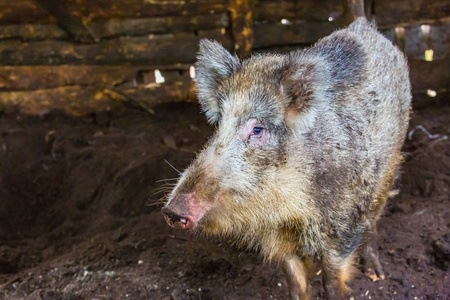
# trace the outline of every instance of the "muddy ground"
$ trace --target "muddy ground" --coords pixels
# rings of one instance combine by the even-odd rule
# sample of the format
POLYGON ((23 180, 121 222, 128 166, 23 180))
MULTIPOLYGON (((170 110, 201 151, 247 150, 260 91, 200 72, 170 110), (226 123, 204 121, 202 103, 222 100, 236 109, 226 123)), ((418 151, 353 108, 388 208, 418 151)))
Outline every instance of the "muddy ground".
MULTIPOLYGON (((154 115, 131 108, 79 118, 53 113, 39 117, 5 114, 0 117, 0 298, 11 299, 285 299, 287 295, 286 282, 280 269, 275 265, 263 264, 257 254, 240 251, 223 241, 199 239, 170 228, 163 219, 158 201, 164 194, 159 190, 164 184, 163 180, 177 177, 177 172, 165 161, 182 170, 192 159, 212 132, 195 104, 174 104, 157 107, 154 115)), ((450 187, 450 141, 443 136, 450 136, 450 106, 444 104, 414 111, 411 129, 420 124, 440 138, 431 139, 422 131, 415 132, 405 145, 406 159, 400 183, 401 193, 390 201, 379 224, 381 261, 387 274, 386 280, 372 283, 359 273, 351 283, 353 299, 450 299, 450 187)), ((323 298, 320 275, 315 277, 314 299, 323 298)))

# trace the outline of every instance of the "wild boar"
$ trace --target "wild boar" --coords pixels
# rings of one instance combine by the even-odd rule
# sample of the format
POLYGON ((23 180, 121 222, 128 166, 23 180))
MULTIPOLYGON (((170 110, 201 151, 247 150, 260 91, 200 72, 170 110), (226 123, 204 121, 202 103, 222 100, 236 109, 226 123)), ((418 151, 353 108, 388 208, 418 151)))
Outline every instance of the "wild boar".
POLYGON ((309 281, 313 258, 320 258, 324 288, 327 299, 342 299, 346 294, 356 258, 363 257, 367 274, 374 279, 385 278, 379 261, 376 240, 376 223, 388 198, 402 158, 401 149, 409 120, 411 97, 407 63, 402 53, 385 38, 364 18, 359 18, 346 29, 339 30, 320 40, 311 48, 284 54, 259 54, 242 61, 228 52, 217 42, 202 39, 196 66, 196 81, 199 102, 209 122, 217 125, 217 130, 199 155, 181 175, 162 210, 166 220, 172 227, 228 239, 240 245, 259 251, 266 260, 280 262, 286 275, 291 299, 309 299, 309 281))

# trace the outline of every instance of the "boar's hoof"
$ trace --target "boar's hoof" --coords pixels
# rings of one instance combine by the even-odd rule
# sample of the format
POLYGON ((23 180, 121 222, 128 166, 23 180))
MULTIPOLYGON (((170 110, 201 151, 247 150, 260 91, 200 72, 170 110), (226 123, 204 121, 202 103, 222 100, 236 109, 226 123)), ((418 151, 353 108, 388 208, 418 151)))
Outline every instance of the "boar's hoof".
POLYGON ((181 216, 171 211, 167 208, 163 208, 162 211, 164 215, 165 219, 168 224, 174 228, 179 229, 190 229, 193 227, 194 223, 192 219, 190 217, 186 216, 181 216))
POLYGON ((367 268, 365 272, 366 277, 367 277, 373 282, 380 280, 384 280, 385 279, 385 275, 384 275, 383 271, 379 271, 371 269, 372 268, 367 268))
POLYGON ((373 282, 380 280, 385 280, 385 275, 382 268, 381 264, 379 260, 378 248, 376 244, 376 240, 372 237, 373 239, 371 242, 366 244, 363 252, 361 255, 363 266, 364 272, 367 277, 373 282))

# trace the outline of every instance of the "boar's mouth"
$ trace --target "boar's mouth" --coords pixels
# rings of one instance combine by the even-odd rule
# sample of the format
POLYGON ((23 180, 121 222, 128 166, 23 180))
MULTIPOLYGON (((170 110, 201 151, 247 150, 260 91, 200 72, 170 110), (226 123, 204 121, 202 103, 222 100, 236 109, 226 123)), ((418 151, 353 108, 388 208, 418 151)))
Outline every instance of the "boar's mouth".
POLYGON ((181 216, 171 211, 170 210, 170 209, 166 207, 162 209, 162 212, 167 223, 172 227, 178 229, 183 229, 187 230, 191 229, 194 225, 194 221, 188 216, 181 216))
POLYGON ((195 192, 192 192, 187 194, 183 193, 177 194, 169 200, 168 204, 164 207, 163 207, 161 211, 164 215, 166 221, 170 226, 174 228, 179 229, 189 230, 196 227, 197 223, 201 220, 207 211, 211 208, 211 204, 198 198, 195 192))

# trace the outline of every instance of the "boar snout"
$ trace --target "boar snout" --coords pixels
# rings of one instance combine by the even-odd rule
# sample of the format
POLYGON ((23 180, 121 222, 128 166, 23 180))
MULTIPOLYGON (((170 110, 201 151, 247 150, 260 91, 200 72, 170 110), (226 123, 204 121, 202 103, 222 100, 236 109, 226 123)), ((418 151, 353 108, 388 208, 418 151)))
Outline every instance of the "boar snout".
POLYGON ((194 226, 194 222, 192 218, 188 216, 184 216, 171 210, 171 208, 169 207, 163 207, 162 212, 167 223, 172 227, 178 229, 186 229, 186 230, 190 229, 194 226))
POLYGON ((193 228, 205 214, 210 208, 210 205, 200 201, 196 196, 194 191, 193 193, 183 194, 185 193, 178 194, 171 198, 168 204, 162 209, 165 219, 168 224, 174 228, 178 229, 182 229, 189 230, 193 228))

